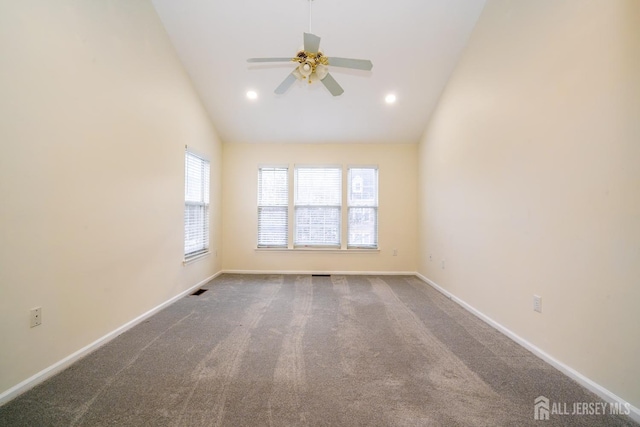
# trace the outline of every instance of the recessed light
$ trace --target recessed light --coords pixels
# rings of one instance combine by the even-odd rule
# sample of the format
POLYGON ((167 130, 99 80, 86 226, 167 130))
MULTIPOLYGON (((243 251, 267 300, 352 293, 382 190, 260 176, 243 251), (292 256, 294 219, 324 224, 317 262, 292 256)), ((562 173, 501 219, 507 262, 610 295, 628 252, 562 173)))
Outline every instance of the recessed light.
POLYGON ((253 100, 257 99, 258 95, 256 91, 250 90, 251 91, 247 91, 246 95, 248 99, 253 100))
POLYGON ((387 94, 385 98, 385 102, 388 104, 392 104, 396 102, 396 98, 397 99, 395 94, 387 94))

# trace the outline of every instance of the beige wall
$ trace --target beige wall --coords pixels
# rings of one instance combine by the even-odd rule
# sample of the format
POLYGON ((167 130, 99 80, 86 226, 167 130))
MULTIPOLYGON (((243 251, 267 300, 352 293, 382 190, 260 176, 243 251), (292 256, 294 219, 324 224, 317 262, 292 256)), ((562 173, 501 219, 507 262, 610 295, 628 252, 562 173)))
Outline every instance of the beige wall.
POLYGON ((416 235, 417 146, 405 144, 377 144, 371 145, 349 144, 247 144, 225 143, 223 150, 223 226, 223 270, 260 271, 323 272, 415 271, 416 235), (292 171, 294 164, 313 165, 379 165, 379 251, 370 253, 355 252, 346 250, 331 253, 314 251, 256 251, 257 235, 257 175, 258 165, 288 165, 292 171), (397 249, 397 256, 393 256, 393 249, 397 249))
POLYGON ((540 0, 532 1, 488 1, 468 47, 450 81, 419 147, 419 272, 561 362, 640 408, 640 190, 640 2, 633 0, 572 1, 540 0), (543 314, 531 310, 534 293, 543 297, 543 314))
POLYGON ((220 177, 221 145, 149 1, 48 1, 0 2, 0 225, 0 394, 219 271, 221 263, 214 257, 183 267, 184 144, 188 144, 209 155, 212 161, 212 248, 220 246, 220 177), (29 328, 29 309, 42 306, 43 325, 29 328))

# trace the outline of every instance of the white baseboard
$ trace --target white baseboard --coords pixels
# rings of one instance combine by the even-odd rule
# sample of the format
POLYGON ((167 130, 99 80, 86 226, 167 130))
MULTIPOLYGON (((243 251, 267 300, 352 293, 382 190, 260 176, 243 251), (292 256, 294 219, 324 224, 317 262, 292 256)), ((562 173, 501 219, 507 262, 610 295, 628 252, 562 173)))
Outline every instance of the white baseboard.
POLYGON ((467 303, 440 286, 438 284, 419 273, 415 273, 416 276, 435 289, 470 312, 514 341, 557 369, 606 401, 610 403, 614 403, 619 404, 630 409, 629 417, 635 421, 640 423, 640 409, 630 404, 604 387, 596 383, 582 374, 567 366, 539 348, 479 311, 467 303))
POLYGON ((416 271, 324 271, 302 270, 223 270, 223 273, 230 274, 256 274, 254 275, 263 274, 267 275, 270 274, 295 275, 310 275, 314 274, 323 275, 403 275, 416 276, 416 271))
POLYGON ((202 286, 222 273, 221 271, 213 275, 192 286, 188 289, 173 297, 161 304, 130 321, 104 336, 66 357, 0 394, 0 406, 4 404, 58 373, 80 359, 113 339, 124 332, 140 323, 176 301, 202 286))

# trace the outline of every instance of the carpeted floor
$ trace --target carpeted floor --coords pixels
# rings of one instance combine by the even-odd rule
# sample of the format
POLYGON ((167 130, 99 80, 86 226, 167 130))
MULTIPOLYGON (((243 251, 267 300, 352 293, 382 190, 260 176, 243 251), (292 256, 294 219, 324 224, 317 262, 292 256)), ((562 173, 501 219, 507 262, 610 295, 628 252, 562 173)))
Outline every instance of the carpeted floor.
POLYGON ((552 407, 570 412, 576 403, 603 402, 565 376, 413 276, 394 276, 222 275, 208 284, 203 295, 185 297, 30 391, 0 407, 0 426, 283 426, 636 426, 628 417, 614 415, 572 415, 551 414, 549 421, 534 421, 534 401, 539 395, 548 398, 552 407))

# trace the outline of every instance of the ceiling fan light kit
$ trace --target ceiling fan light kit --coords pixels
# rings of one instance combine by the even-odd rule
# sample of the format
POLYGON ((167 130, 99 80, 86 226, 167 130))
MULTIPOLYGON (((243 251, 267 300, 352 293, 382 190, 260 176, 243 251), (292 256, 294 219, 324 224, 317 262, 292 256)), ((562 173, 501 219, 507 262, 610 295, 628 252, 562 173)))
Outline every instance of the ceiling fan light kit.
POLYGON ((291 60, 301 63, 294 71, 297 78, 301 80, 306 80, 310 83, 317 80, 323 80, 328 73, 328 64, 329 66, 328 58, 323 55, 322 52, 313 53, 302 50, 297 53, 297 56, 291 60))
MULTIPOLYGON (((344 91, 329 72, 329 66, 356 69, 370 71, 373 66, 370 60, 330 57, 325 56, 319 49, 321 37, 309 32, 304 34, 304 48, 297 53, 295 57, 291 58, 284 57, 276 58, 251 58, 246 61, 251 63, 260 62, 286 62, 293 61, 299 64, 274 91, 277 94, 284 94, 293 84, 297 80, 307 80, 309 84, 316 81, 321 81, 333 96, 340 96, 344 91)), ((310 6, 313 0, 309 0, 310 6)), ((311 21, 311 10, 310 12, 310 23, 311 21)))

